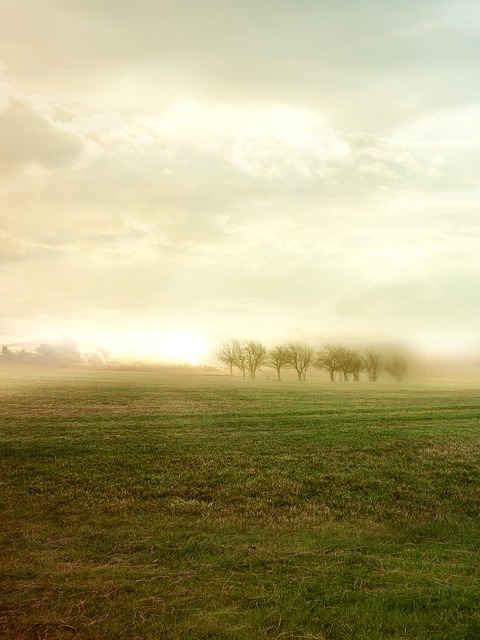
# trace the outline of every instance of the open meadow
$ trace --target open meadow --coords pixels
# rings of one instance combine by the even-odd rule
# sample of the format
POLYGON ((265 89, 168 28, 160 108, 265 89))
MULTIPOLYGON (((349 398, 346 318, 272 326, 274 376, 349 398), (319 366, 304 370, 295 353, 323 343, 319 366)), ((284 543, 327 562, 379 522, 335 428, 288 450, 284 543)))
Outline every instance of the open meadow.
POLYGON ((6 639, 65 639, 146 640, 186 638, 237 639, 423 639, 479 640, 480 632, 480 387, 450 383, 329 383, 324 380, 247 382, 202 372, 40 370, 13 365, 0 375, 0 637, 6 639))

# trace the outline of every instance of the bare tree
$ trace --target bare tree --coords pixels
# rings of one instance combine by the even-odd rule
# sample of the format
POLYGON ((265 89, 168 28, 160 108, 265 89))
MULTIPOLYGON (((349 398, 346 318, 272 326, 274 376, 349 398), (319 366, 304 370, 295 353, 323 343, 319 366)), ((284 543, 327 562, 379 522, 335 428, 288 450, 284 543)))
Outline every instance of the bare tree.
POLYGON ((352 373, 354 381, 357 382, 360 380, 360 374, 364 367, 364 362, 362 357, 356 350, 350 350, 350 372, 352 373))
POLYGON ((215 352, 215 356, 219 361, 229 367, 230 371, 230 376, 233 376, 233 367, 237 366, 238 352, 239 344, 237 340, 233 340, 223 343, 215 352))
POLYGON ((335 382, 335 374, 340 371, 342 351, 343 348, 338 345, 326 344, 318 354, 315 360, 315 366, 328 372, 330 377, 331 382, 335 382))
POLYGON ((241 344, 241 351, 245 357, 246 367, 252 380, 255 379, 257 370, 263 365, 267 364, 267 351, 265 347, 261 342, 250 340, 244 340, 241 344))
POLYGON ((385 371, 394 377, 397 382, 400 382, 405 379, 407 371, 407 363, 405 359, 400 357, 394 357, 385 364, 385 371))
POLYGON ((363 358, 364 364, 364 368, 368 374, 370 382, 376 382, 379 376, 384 370, 382 358, 379 354, 372 349, 368 349, 365 353, 363 358))
POLYGON ((297 372, 299 382, 300 381, 306 381, 306 373, 308 369, 312 365, 314 356, 314 349, 305 342, 290 342, 287 346, 289 363, 297 372))
POLYGON ((249 364, 247 354, 245 347, 246 341, 234 339, 232 341, 226 342, 216 350, 215 355, 218 360, 229 367, 231 376, 233 376, 233 368, 235 367, 239 369, 244 379, 246 378, 246 374, 249 369, 249 364))
POLYGON ((347 383, 349 374, 352 373, 352 351, 344 347, 339 346, 337 351, 338 365, 338 371, 343 374, 343 380, 347 383))
POLYGON ((280 382, 281 378, 281 371, 285 368, 291 366, 290 359, 290 355, 289 350, 287 346, 276 346, 269 351, 267 355, 267 364, 273 368, 277 371, 277 378, 280 382))
POLYGON ((235 360, 235 366, 239 368, 242 374, 243 379, 246 380, 246 373, 248 369, 248 362, 247 355, 245 350, 243 341, 235 340, 235 347, 236 351, 235 360))

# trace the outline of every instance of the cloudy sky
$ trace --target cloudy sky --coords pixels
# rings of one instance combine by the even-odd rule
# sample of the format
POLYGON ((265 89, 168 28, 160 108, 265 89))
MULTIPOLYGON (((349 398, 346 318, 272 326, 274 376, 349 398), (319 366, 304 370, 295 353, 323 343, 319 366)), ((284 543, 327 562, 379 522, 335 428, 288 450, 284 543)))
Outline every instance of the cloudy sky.
POLYGON ((2 343, 75 337, 83 348, 108 347, 114 355, 162 356, 183 360, 208 359, 209 348, 230 337, 251 337, 273 342, 294 339, 371 338, 413 341, 448 349, 480 346, 480 86, 480 4, 475 0, 47 0, 0 0, 0 339, 2 343))

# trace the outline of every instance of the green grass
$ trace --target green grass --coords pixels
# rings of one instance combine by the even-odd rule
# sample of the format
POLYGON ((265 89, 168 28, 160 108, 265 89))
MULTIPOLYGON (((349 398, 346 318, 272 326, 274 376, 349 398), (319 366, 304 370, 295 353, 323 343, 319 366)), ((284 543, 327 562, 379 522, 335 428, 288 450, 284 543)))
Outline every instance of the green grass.
POLYGON ((480 392, 472 386, 300 383, 265 381, 250 383, 215 376, 142 372, 44 372, 12 367, 0 381, 0 637, 19 640, 33 638, 137 639, 178 638, 430 639, 477 640, 480 636, 480 419, 480 392))

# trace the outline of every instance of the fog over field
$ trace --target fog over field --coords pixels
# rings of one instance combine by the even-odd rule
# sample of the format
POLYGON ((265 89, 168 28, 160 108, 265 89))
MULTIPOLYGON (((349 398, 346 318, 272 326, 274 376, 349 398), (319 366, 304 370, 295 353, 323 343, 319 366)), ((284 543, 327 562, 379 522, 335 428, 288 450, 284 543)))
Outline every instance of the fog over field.
POLYGON ((350 344, 400 344, 426 358, 480 360, 479 230, 480 104, 478 89, 480 6, 472 0, 385 1, 233 0, 178 1, 2 0, 0 8, 0 345, 58 345, 68 335, 83 353, 95 353, 99 346, 117 358, 199 363, 212 361, 216 345, 239 336, 272 344, 304 339, 318 347, 331 339, 350 344))

